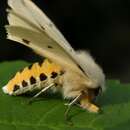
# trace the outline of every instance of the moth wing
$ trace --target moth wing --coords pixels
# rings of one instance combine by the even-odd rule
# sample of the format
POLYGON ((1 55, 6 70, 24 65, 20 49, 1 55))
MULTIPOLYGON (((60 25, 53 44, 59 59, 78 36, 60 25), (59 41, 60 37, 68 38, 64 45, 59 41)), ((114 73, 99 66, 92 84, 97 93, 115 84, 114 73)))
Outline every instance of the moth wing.
POLYGON ((74 64, 74 63, 65 52, 62 47, 57 46, 57 43, 51 39, 46 35, 43 34, 45 33, 41 33, 31 30, 30 30, 26 28, 14 26, 6 26, 6 27, 8 34, 8 39, 10 39, 18 42, 24 44, 24 45, 29 47, 29 48, 33 49, 39 54, 42 56, 46 57, 50 59, 55 62, 56 62, 65 67, 67 67, 71 69, 75 69, 73 70, 80 71, 77 68, 76 64, 74 64))
MULTIPOLYGON (((26 7, 26 11, 27 9, 30 14, 31 14, 34 19, 32 20, 36 21, 37 27, 42 30, 42 29, 46 29, 44 30, 46 34, 50 37, 55 40, 60 47, 64 48, 64 51, 66 51, 70 58, 78 65, 78 70, 80 66, 80 70, 82 70, 86 75, 90 77, 90 73, 88 72, 92 71, 87 67, 86 66, 84 63, 84 62, 81 61, 79 56, 77 56, 77 51, 76 53, 74 49, 73 49, 69 43, 58 29, 53 23, 46 15, 43 11, 42 11, 33 3, 29 0, 20 0, 22 4, 23 1, 23 6, 26 7)), ((92 62, 94 62, 93 58, 92 58, 89 53, 88 56, 87 53, 86 53, 87 57, 89 57, 89 60, 90 58, 92 62)), ((84 60, 88 60, 86 58, 86 56, 84 60)), ((14 1, 16 0, 12 0, 14 1)), ((14 5, 14 2, 13 3, 14 5)))
MULTIPOLYGON (((64 37, 61 33, 56 27, 50 19, 30 0, 8 0, 8 2, 9 6, 13 9, 9 12, 9 16, 8 18, 10 25, 17 26, 18 26, 29 29, 30 31, 32 30, 36 32, 43 33, 41 34, 45 36, 43 37, 49 37, 46 39, 48 39, 46 43, 45 41, 44 43, 44 39, 45 38, 41 37, 42 43, 37 41, 36 42, 32 42, 33 45, 27 45, 31 48, 40 54, 40 55, 45 56, 51 59, 54 58, 55 56, 55 61, 58 61, 58 63, 61 59, 62 64, 69 66, 72 66, 70 67, 76 70, 74 71, 79 71, 81 74, 81 70, 88 76, 91 78, 92 77, 93 77, 90 72, 91 72, 91 67, 88 66, 90 65, 85 64, 84 60, 88 60, 87 58, 91 59, 89 64, 93 63, 94 62, 95 63, 95 67, 97 67, 96 64, 93 59, 89 54, 85 54, 88 55, 82 60, 80 60, 80 58, 64 37), (47 49, 48 43, 50 43, 49 45, 53 46, 53 51, 50 49, 49 48, 47 49), (47 50, 45 50, 46 47, 47 50), (48 54, 52 53, 51 54, 51 55, 48 54), (79 68, 80 66, 80 70, 79 68)), ((12 41, 13 40, 15 40, 19 42, 23 43, 25 45, 21 40, 22 39, 18 40, 16 40, 19 37, 14 35, 18 32, 13 31, 13 34, 9 33, 7 33, 13 35, 12 41)), ((33 37, 33 39, 29 41, 35 40, 33 37)), ((11 39, 10 37, 9 35, 9 39, 11 39)), ((12 28, 8 29, 11 30, 11 29, 12 28)))
POLYGON ((70 49, 71 48, 72 50, 72 47, 70 45, 61 33, 53 23, 46 15, 43 11, 42 11, 30 0, 8 0, 9 7, 10 6, 13 10, 13 11, 18 13, 21 17, 22 16, 30 21, 34 24, 41 30, 45 29, 44 31, 51 37, 56 40, 59 45, 60 43, 60 46, 64 46, 70 49))
POLYGON ((74 51, 74 50, 56 27, 51 21, 35 4, 30 1, 32 0, 8 0, 8 5, 13 9, 9 11, 8 20, 10 25, 8 26, 7 27, 8 38, 12 40, 14 40, 23 44, 31 48, 41 55, 46 57, 62 65, 63 66, 78 72, 84 75, 84 74, 88 76, 92 80, 97 82, 98 85, 103 84, 104 80, 104 75, 101 68, 97 65, 91 56, 87 53, 78 53, 74 51))
POLYGON ((60 32, 56 29, 55 25, 48 19, 46 15, 29 0, 8 0, 8 4, 11 8, 11 10, 9 10, 8 15, 9 26, 6 26, 7 31, 8 35, 8 39, 10 39, 16 41, 25 45, 31 48, 42 56, 44 56, 67 67, 71 68, 81 73, 81 70, 77 67, 76 63, 73 59, 64 48, 57 43, 63 40, 61 37, 59 37, 60 32), (57 30, 58 31, 56 32, 53 30, 57 30), (59 32, 59 34, 58 34, 57 32, 59 32), (26 43, 29 42, 29 44, 26 43))
MULTIPOLYGON (((72 51, 73 49, 64 37, 53 23, 46 15, 46 14, 39 9, 33 2, 30 1, 32 0, 8 0, 8 4, 12 9, 13 10, 11 13, 11 10, 9 16, 13 14, 17 15, 17 16, 22 18, 23 19, 29 20, 27 21, 32 23, 30 24, 36 25, 32 27, 36 28, 38 29, 36 30, 43 31, 49 36, 57 42, 57 44, 58 44, 67 50, 72 51)), ((16 20, 16 22, 10 17, 8 17, 8 18, 10 25, 16 25, 16 27, 18 23, 16 20)), ((20 26, 23 26, 23 24, 20 24, 20 26)))
POLYGON ((8 14, 7 18, 8 18, 9 25, 11 26, 15 26, 19 27, 17 26, 25 28, 38 32, 40 31, 38 27, 31 21, 27 20, 24 16, 20 15, 18 14, 20 13, 18 13, 13 10, 7 10, 8 14))

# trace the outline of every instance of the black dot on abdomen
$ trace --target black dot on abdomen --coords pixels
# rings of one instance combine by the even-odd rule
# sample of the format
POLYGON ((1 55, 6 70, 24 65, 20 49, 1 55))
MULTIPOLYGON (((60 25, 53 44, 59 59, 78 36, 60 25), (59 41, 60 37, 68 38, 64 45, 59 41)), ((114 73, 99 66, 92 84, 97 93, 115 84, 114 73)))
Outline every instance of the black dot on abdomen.
POLYGON ((27 87, 28 83, 24 80, 22 82, 22 87, 27 87))
POLYGON ((14 84, 14 89, 13 90, 14 92, 18 90, 20 87, 20 86, 16 84, 15 86, 14 84))
POLYGON ((56 78, 58 74, 56 72, 52 72, 51 74, 51 78, 56 78))
POLYGON ((43 81, 47 79, 47 76, 43 73, 41 73, 39 77, 41 82, 42 81, 43 81))
POLYGON ((30 78, 30 83, 31 85, 36 83, 36 79, 32 76, 30 78))

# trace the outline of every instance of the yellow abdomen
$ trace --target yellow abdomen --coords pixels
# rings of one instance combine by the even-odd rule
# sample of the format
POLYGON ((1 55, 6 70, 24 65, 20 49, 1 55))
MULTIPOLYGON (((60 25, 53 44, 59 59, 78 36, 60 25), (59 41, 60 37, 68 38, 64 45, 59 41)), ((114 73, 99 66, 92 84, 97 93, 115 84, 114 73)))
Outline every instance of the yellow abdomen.
POLYGON ((51 79, 54 80, 62 71, 62 70, 61 66, 58 65, 53 62, 52 62, 47 59, 46 59, 42 62, 38 62, 33 64, 28 67, 25 67, 21 72, 17 72, 15 76, 9 81, 7 85, 3 88, 4 92, 12 95, 14 95, 12 94, 18 95, 20 90, 20 94, 25 93, 27 91, 25 90, 30 90, 31 88, 29 89, 30 86, 32 86, 32 87, 37 84, 40 82, 46 82, 51 79))

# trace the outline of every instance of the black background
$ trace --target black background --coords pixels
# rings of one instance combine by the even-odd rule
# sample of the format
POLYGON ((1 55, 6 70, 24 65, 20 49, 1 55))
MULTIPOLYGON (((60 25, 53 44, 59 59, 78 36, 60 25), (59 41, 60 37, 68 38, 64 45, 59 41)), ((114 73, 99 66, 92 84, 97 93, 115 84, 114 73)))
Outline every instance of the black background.
MULTIPOLYGON (((97 63, 101 65, 108 78, 119 79, 124 82, 130 82, 130 1, 122 0, 64 0, 34 0, 37 5, 48 15, 61 31, 70 43, 75 49, 84 49, 89 50, 97 62, 97 63)), ((17 44, 12 44, 11 45, 12 41, 6 40, 6 34, 4 29, 4 25, 7 24, 6 15, 7 0, 0 0, 0 62, 11 60, 22 59, 30 61, 38 60, 37 56, 33 52, 27 48, 21 45, 17 44)))

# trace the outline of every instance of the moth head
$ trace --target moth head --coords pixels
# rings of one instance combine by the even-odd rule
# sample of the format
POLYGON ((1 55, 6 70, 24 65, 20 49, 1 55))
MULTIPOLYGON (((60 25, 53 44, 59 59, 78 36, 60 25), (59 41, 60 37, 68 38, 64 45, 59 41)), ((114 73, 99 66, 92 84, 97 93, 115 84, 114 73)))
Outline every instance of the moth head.
POLYGON ((104 80, 101 82, 87 78, 86 79, 86 80, 83 85, 83 89, 81 91, 81 95, 83 95, 84 97, 84 95, 88 96, 89 100, 91 101, 95 101, 99 95, 100 95, 104 92, 105 88, 105 80, 104 80))
POLYGON ((93 89, 89 88, 86 89, 81 92, 82 97, 83 96, 87 96, 89 101, 92 102, 94 102, 96 100, 98 96, 102 94, 102 89, 99 85, 98 87, 93 89))
POLYGON ((98 81, 93 80, 90 78, 86 76, 81 75, 74 72, 67 71, 63 76, 61 81, 63 82, 61 82, 63 85, 63 94, 65 98, 70 98, 72 99, 76 97, 81 94, 83 95, 84 94, 89 95, 87 94, 93 95, 94 98, 98 96, 102 91, 103 90, 101 86, 98 81))

